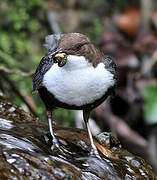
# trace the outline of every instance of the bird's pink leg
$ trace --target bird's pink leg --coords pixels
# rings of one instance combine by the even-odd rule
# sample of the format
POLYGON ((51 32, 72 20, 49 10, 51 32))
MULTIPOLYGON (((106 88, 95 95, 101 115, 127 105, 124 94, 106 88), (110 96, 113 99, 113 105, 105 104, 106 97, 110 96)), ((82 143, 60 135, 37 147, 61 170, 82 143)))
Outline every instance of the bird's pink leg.
POLYGON ((90 155, 93 156, 97 157, 97 158, 101 159, 101 158, 95 145, 94 144, 93 138, 90 130, 88 119, 89 119, 90 111, 88 110, 83 110, 83 116, 87 131, 88 131, 88 134, 90 142, 90 147, 91 145, 90 150, 90 155))

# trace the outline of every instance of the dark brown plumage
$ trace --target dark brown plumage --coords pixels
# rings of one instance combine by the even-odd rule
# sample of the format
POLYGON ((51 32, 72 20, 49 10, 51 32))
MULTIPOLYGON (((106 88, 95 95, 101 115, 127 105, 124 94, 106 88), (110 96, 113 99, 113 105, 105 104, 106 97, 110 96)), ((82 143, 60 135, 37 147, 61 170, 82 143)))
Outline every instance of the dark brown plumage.
POLYGON ((64 35, 59 41, 58 46, 57 50, 58 49, 66 53, 67 54, 73 55, 82 56, 86 57, 87 61, 93 64, 94 67, 96 67, 98 63, 99 63, 104 60, 102 52, 90 41, 88 37, 82 34, 78 33, 71 33, 64 35), (67 40, 68 38, 68 42, 67 40))

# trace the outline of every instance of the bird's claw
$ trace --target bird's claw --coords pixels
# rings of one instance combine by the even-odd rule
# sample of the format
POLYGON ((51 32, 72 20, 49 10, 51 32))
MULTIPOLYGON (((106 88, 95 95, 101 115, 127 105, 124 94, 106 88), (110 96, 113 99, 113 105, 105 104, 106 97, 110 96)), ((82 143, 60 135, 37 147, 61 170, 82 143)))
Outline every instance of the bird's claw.
POLYGON ((90 152, 90 156, 95 157, 99 159, 101 159, 100 155, 99 154, 97 149, 91 148, 90 152))
POLYGON ((57 152, 58 153, 59 151, 60 154, 65 155, 64 150, 63 149, 59 143, 59 141, 55 138, 54 137, 52 142, 53 144, 51 147, 52 152, 57 152))

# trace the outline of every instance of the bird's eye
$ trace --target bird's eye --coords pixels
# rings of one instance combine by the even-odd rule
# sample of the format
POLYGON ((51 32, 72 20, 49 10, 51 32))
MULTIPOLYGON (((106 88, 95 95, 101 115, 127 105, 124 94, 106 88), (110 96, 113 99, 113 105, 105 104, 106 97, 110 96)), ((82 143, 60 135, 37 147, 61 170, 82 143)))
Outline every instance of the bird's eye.
POLYGON ((78 44, 75 46, 75 50, 78 51, 81 49, 82 45, 83 44, 78 44))

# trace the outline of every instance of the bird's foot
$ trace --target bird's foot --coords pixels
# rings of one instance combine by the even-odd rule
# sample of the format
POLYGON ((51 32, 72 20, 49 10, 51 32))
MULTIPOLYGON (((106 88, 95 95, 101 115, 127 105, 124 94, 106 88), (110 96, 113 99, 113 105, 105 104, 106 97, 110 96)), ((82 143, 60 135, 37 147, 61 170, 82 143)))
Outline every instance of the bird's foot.
POLYGON ((101 159, 100 155, 99 154, 97 149, 95 148, 91 148, 90 152, 90 156, 95 157, 99 159, 101 159))
POLYGON ((60 147, 58 140, 55 138, 54 137, 52 141, 53 145, 52 144, 51 149, 52 151, 56 149, 59 149, 60 147))
POLYGON ((65 155, 64 151, 60 144, 59 143, 59 142, 56 137, 55 138, 54 137, 52 141, 53 145, 52 144, 51 149, 53 152, 57 152, 58 154, 58 152, 62 154, 63 155, 65 155))

